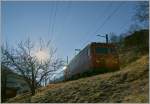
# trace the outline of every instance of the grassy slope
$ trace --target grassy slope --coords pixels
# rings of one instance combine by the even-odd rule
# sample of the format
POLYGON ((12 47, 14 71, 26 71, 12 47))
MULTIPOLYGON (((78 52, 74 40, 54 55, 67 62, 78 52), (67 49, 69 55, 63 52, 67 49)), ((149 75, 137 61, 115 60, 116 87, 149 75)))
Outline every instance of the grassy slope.
POLYGON ((67 102, 71 103, 76 102, 81 103, 86 102, 90 102, 94 103, 99 102, 103 103, 108 102, 131 102, 129 103, 135 102, 133 103, 140 102, 148 102, 148 91, 149 93, 148 82, 148 55, 145 55, 139 59, 134 62, 131 63, 119 71, 115 72, 97 75, 92 77, 84 78, 78 80, 57 84, 53 84, 41 89, 42 90, 38 90, 38 92, 35 96, 31 97, 29 96, 25 96, 25 100, 23 96, 18 96, 14 98, 9 100, 9 102, 47 102, 52 103, 63 102, 67 102))

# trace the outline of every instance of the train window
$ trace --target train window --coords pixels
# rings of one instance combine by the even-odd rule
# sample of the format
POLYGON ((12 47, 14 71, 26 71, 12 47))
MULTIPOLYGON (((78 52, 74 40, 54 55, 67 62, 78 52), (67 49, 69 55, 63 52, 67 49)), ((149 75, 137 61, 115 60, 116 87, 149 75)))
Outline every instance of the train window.
POLYGON ((104 47, 96 47, 95 50, 96 53, 99 54, 107 54, 108 52, 108 48, 104 47))
POLYGON ((114 48, 109 48, 110 52, 110 53, 115 54, 116 53, 116 49, 114 48))
POLYGON ((88 49, 88 55, 90 58, 90 49, 88 49))

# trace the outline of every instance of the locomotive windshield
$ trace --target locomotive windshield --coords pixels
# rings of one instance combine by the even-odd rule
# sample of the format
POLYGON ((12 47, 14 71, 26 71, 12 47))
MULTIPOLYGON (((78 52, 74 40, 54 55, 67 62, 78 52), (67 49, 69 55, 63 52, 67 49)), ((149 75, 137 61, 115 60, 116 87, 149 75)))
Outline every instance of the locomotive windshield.
POLYGON ((96 53, 99 54, 106 54, 110 53, 115 54, 116 53, 116 49, 111 47, 110 48, 104 47, 96 47, 95 50, 96 53))
POLYGON ((109 52, 113 54, 116 54, 117 53, 115 48, 109 48, 109 52))
POLYGON ((107 54, 108 52, 108 48, 102 47, 96 47, 95 50, 97 54, 107 54))

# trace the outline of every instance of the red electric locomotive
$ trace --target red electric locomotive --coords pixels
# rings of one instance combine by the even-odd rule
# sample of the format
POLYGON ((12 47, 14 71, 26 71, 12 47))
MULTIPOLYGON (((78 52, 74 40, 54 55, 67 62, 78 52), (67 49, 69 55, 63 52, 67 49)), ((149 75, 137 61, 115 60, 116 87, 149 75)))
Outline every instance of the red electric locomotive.
POLYGON ((74 76, 77 76, 89 71, 94 72, 102 73, 107 72, 118 70, 119 70, 119 57, 114 44, 106 43, 98 43, 94 42, 88 45, 75 56, 70 62, 65 70, 65 79, 68 79, 74 76))

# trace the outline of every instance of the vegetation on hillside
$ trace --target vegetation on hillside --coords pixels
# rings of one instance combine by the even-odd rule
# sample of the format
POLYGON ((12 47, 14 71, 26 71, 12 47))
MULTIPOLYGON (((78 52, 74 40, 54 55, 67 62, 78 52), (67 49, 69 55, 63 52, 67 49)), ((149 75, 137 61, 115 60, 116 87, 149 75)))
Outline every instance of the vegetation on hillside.
POLYGON ((119 44, 123 45, 119 47, 119 52, 120 62, 120 66, 123 67, 127 66, 130 63, 136 60, 142 56, 148 53, 149 51, 149 30, 139 30, 141 31, 136 31, 130 35, 125 37, 119 44))
POLYGON ((86 102, 93 103, 102 102, 100 103, 111 102, 135 102, 133 103, 140 102, 144 102, 142 103, 148 102, 148 55, 145 55, 136 61, 131 63, 127 66, 121 70, 117 72, 108 73, 94 76, 93 77, 78 79, 80 80, 71 81, 47 86, 44 90, 44 88, 38 91, 38 92, 35 96, 29 97, 31 96, 25 96, 26 99, 22 98, 18 99, 23 96, 18 96, 14 98, 9 100, 9 102, 35 102, 33 103, 40 102, 47 102, 51 103, 64 102, 74 103, 76 102, 81 103, 86 102))

